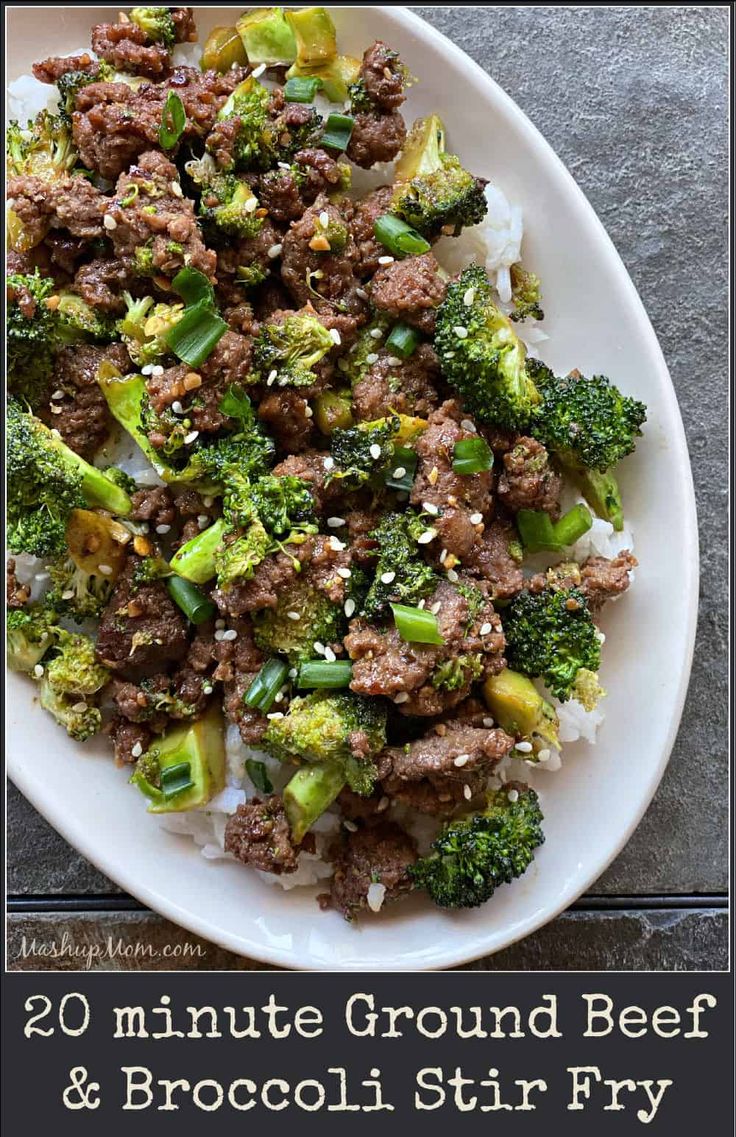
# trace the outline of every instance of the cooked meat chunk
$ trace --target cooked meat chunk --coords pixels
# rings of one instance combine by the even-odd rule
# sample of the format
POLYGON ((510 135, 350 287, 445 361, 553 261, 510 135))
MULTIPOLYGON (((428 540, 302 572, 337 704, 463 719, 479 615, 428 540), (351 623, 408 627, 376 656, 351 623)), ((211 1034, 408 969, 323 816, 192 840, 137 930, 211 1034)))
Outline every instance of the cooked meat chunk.
MULTIPOLYGON (((226 331, 206 359, 196 370, 185 364, 178 364, 164 369, 162 374, 148 376, 147 387, 153 409, 159 414, 175 402, 181 403, 184 419, 188 420, 192 428, 201 434, 215 433, 232 425, 232 420, 219 409, 222 399, 231 386, 243 384, 248 373, 252 349, 251 340, 233 331, 226 331)), ((155 429, 148 434, 153 446, 162 447, 166 441, 166 435, 155 429)))
POLYGON ((359 78, 363 82, 366 94, 373 104, 381 111, 396 110, 405 100, 404 90, 406 79, 406 72, 399 59, 398 54, 381 41, 377 41, 365 51, 362 60, 359 78))
POLYGON ((355 276, 353 264, 355 255, 353 243, 341 210, 324 195, 320 195, 316 200, 291 227, 283 238, 281 273, 283 282, 296 303, 301 306, 311 303, 319 310, 337 302, 345 312, 359 314, 364 310, 364 302, 355 294, 359 284, 355 276), (332 246, 326 234, 340 234, 331 238, 332 246), (322 224, 326 216, 327 224, 322 224))
POLYGON ((159 673, 168 665, 179 662, 187 652, 186 622, 183 615, 171 599, 164 583, 160 581, 138 585, 135 579, 136 568, 142 563, 136 556, 129 556, 124 569, 102 614, 98 634, 96 651, 99 660, 117 674, 132 681, 159 673))
POLYGON ((7 186, 7 196, 13 200, 13 209, 22 222, 30 240, 34 245, 41 241, 49 229, 63 229, 73 236, 93 241, 104 236, 103 219, 107 199, 86 178, 79 176, 63 177, 51 182, 33 175, 20 175, 9 179, 7 186))
POLYGON ((403 147, 406 137, 406 127, 403 117, 398 110, 383 114, 361 111, 355 115, 353 128, 346 152, 348 158, 358 166, 368 169, 377 164, 393 161, 403 147))
POLYGON ((108 206, 106 214, 108 228, 116 256, 133 271, 143 275, 172 277, 185 265, 199 270, 209 277, 214 274, 217 261, 215 253, 205 249, 191 202, 182 195, 177 167, 159 152, 149 151, 141 156, 137 163, 118 179, 115 197, 108 206))
POLYGON ((224 615, 236 617, 265 608, 276 607, 281 596, 297 578, 307 579, 337 604, 343 601, 345 593, 345 582, 337 573, 337 568, 347 568, 350 561, 349 550, 334 549, 329 537, 319 535, 307 538, 300 544, 291 545, 288 554, 280 551, 265 558, 255 569, 251 579, 224 589, 214 589, 213 598, 224 615))
POLYGON ((131 281, 131 271, 123 262, 110 258, 92 260, 79 268, 74 278, 73 289, 92 307, 106 314, 121 315, 125 312, 125 302, 122 292, 128 288, 131 281))
POLYGON ((267 219, 254 237, 234 240, 218 249, 218 290, 221 302, 227 306, 240 305, 250 294, 250 289, 246 292, 243 281, 243 273, 254 272, 264 275, 270 273, 277 260, 281 247, 282 235, 267 219))
POLYGON ((438 263, 432 253, 426 253, 419 256, 413 256, 379 267, 371 282, 370 293, 372 301, 377 309, 395 319, 404 321, 429 335, 433 334, 435 325, 435 311, 445 297, 446 283, 441 277, 438 263))
POLYGON ((170 55, 168 49, 162 44, 149 42, 145 31, 134 23, 128 21, 124 23, 95 25, 92 29, 92 48, 98 56, 110 64, 115 70, 156 79, 165 76, 170 68, 170 55))
POLYGON ((288 223, 301 217, 306 207, 321 194, 332 193, 344 183, 346 169, 324 150, 314 147, 309 147, 299 151, 294 155, 293 166, 286 169, 279 167, 264 174, 259 178, 257 194, 261 205, 267 209, 272 220, 281 223, 288 223))
POLYGON ((614 599, 627 590, 630 584, 630 574, 639 562, 628 550, 624 550, 614 558, 596 557, 589 558, 581 565, 581 589, 586 596, 593 612, 599 611, 608 600, 614 599))
POLYGON ((148 749, 153 738, 153 734, 149 726, 131 721, 121 715, 115 715, 108 725, 107 732, 113 744, 115 761, 118 766, 132 764, 148 749))
POLYGON ((278 390, 268 392, 260 402, 257 415, 265 424, 283 452, 295 454, 309 449, 314 430, 313 419, 310 404, 301 393, 293 389, 283 388, 278 390))
POLYGON ((112 421, 108 406, 97 380, 100 365, 107 360, 125 374, 132 367, 124 344, 116 343, 104 347, 82 344, 61 349, 55 358, 52 382, 53 396, 46 411, 41 416, 48 424, 58 431, 65 442, 77 453, 90 461, 108 436, 112 421))
POLYGON ((560 513, 559 498, 562 478, 551 466, 546 448, 536 439, 529 437, 520 437, 512 449, 503 454, 503 471, 498 479, 497 494, 500 502, 508 511, 515 513, 522 509, 548 512, 556 520, 560 513))
POLYGON ((32 69, 33 75, 38 81, 52 85, 57 83, 60 78, 70 72, 79 71, 87 71, 96 74, 99 69, 91 55, 85 52, 81 54, 62 57, 51 57, 33 64, 32 69))
POLYGON ((23 607, 30 598, 31 592, 30 586, 26 584, 20 584, 16 575, 16 562, 14 558, 8 558, 6 565, 6 601, 8 609, 15 609, 23 607))
POLYGON ((357 913, 368 905, 368 893, 371 885, 382 885, 385 890, 382 897, 382 902, 396 899, 413 888, 407 868, 417 860, 416 844, 413 839, 397 825, 391 822, 385 822, 348 833, 330 849, 330 859, 334 862, 335 870, 328 895, 320 897, 322 907, 332 907, 342 912, 346 919, 353 919, 357 913))
POLYGON ((350 226, 356 248, 356 261, 355 270, 357 275, 363 278, 372 276, 379 268, 379 258, 386 255, 386 247, 375 237, 374 226, 377 219, 389 211, 394 192, 392 186, 383 186, 374 190, 356 202, 350 218, 350 226))
POLYGON ((494 521, 477 540, 463 564, 467 571, 481 578, 489 583, 493 599, 508 599, 520 592, 524 584, 523 574, 519 563, 512 555, 510 549, 511 543, 519 540, 513 528, 503 521, 494 521))
POLYGON ((340 793, 337 799, 337 804, 343 817, 351 822, 362 821, 369 823, 380 818, 390 804, 388 798, 379 790, 370 796, 362 796, 345 787, 340 793))
POLYGON ((225 830, 225 851, 244 863, 265 872, 280 874, 295 872, 298 867, 298 850, 292 842, 283 802, 279 795, 271 795, 262 801, 256 798, 249 802, 238 806, 236 812, 229 818, 225 830))
POLYGON ((166 486, 154 486, 139 490, 132 495, 133 508, 130 516, 134 520, 149 523, 151 528, 155 530, 159 526, 172 526, 176 520, 177 512, 171 490, 166 486))
MULTIPOLYGON (((248 707, 242 699, 264 662, 261 652, 254 643, 252 626, 247 618, 240 620, 228 620, 229 628, 237 633, 235 640, 219 640, 214 642, 212 652, 217 663, 212 679, 223 683, 224 689, 223 708, 228 719, 238 726, 242 738, 246 745, 258 746, 268 724, 266 716, 257 709, 248 707)), ((188 660, 192 666, 192 648, 188 660)))
POLYGON ((73 278, 78 268, 78 262, 89 253, 87 243, 82 237, 74 237, 62 230, 52 230, 44 239, 44 252, 48 254, 51 273, 57 281, 66 283, 68 279, 73 278))
POLYGON ((329 458, 328 454, 310 450, 303 453, 289 455, 272 470, 275 476, 289 475, 299 477, 310 484, 317 512, 323 512, 327 509, 337 509, 342 495, 339 481, 326 482, 328 471, 324 462, 329 458))
POLYGON ((440 378, 439 360, 430 344, 421 343, 407 360, 399 360, 382 347, 378 353, 379 358, 370 368, 366 375, 356 383, 353 392, 353 407, 357 417, 363 421, 371 421, 385 416, 392 412, 427 417, 438 407, 439 397, 434 385, 440 378))

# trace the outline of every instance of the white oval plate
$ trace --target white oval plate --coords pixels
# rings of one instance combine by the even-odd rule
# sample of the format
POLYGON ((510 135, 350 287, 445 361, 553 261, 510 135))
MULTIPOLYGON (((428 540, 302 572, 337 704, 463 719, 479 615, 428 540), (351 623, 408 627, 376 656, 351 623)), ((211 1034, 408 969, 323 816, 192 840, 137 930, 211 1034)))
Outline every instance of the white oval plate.
MULTIPOLYGON (((406 117, 439 110, 447 123, 450 145, 473 171, 493 179, 525 213, 524 258, 543 278, 547 330, 552 334, 543 354, 552 367, 607 373, 624 391, 647 402, 650 419, 637 453, 623 465, 621 481, 640 565, 634 589, 607 612, 605 656, 606 720, 596 745, 567 746, 564 769, 541 782, 547 839, 526 876, 477 911, 443 914, 417 896, 354 928, 334 913, 320 913, 310 891, 282 892, 236 864, 207 862, 189 839, 165 833, 144 811, 140 795, 113 765, 105 742, 80 748, 34 705, 32 685, 11 675, 8 704, 9 773, 19 788, 71 844, 128 892, 169 919, 226 948, 262 961, 291 968, 364 970, 445 968, 494 952, 541 927, 588 889, 628 840, 651 800, 669 758, 686 693, 697 613, 698 553, 694 496, 683 428, 670 377, 652 328, 628 274, 595 213, 554 152, 511 99, 458 48, 405 8, 333 8, 342 50, 357 54, 375 38, 384 38, 423 81, 412 89, 406 117)), ((113 9, 27 7, 9 9, 10 78, 29 71, 32 61, 85 46, 92 22, 115 18, 113 9)), ((196 8, 200 33, 231 20, 236 9, 196 8)), ((478 19, 493 20, 493 11, 478 8, 478 19)))

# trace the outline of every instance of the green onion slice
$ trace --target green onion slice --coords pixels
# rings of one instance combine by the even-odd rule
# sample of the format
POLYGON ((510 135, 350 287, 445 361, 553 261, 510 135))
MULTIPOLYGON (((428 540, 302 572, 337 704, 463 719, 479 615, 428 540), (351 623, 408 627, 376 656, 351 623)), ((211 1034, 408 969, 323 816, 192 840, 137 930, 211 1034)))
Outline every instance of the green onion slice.
POLYGON ((416 451, 409 447, 395 446, 393 456, 385 477, 386 486, 395 490, 409 492, 412 488, 416 472, 418 457, 416 451))
POLYGON ((293 77, 288 79, 283 89, 284 98, 290 102, 307 103, 311 103, 314 99, 317 92, 322 86, 322 80, 317 77, 293 77))
POLYGON ((265 663, 243 697, 247 706, 253 707, 265 713, 269 711, 275 700, 276 695, 282 686, 287 676, 288 666, 282 659, 272 658, 265 663))
POLYGON ((162 769, 160 775, 161 792, 164 798, 170 798, 193 786, 194 782, 191 776, 190 762, 182 762, 162 769))
POLYGON ((493 453, 484 439, 478 436, 468 439, 463 439, 454 444, 452 465, 453 471, 461 475, 469 475, 490 470, 493 465, 493 453))
POLYGON ((216 303, 214 289, 208 277, 199 270, 188 266, 181 269, 172 280, 172 287, 182 298, 187 306, 193 306, 200 302, 206 302, 209 307, 215 309, 216 303))
POLYGON ((577 541, 592 526, 592 517, 590 511, 581 503, 574 506, 554 524, 548 514, 543 511, 520 510, 516 517, 516 523, 525 551, 532 554, 541 551, 558 552, 577 541))
POLYGON ((173 148, 179 140, 186 125, 186 114, 181 98, 173 91, 169 91, 164 105, 159 132, 159 142, 162 148, 166 150, 173 148))
POLYGON ((399 323, 394 326, 385 343, 386 349, 402 359, 407 359, 413 354, 420 342, 421 338, 420 333, 415 329, 403 323, 399 323))
POLYGON ((391 608, 393 612, 395 625, 402 639, 407 642, 434 644, 444 644, 444 639, 440 633, 436 616, 431 612, 424 609, 391 603, 391 608))
POLYGON ((335 689, 348 687, 352 677, 352 663, 348 660, 341 660, 329 661, 316 660, 303 663, 299 669, 297 683, 300 688, 328 688, 335 689))
POLYGON ((167 587, 171 597, 192 624, 198 625, 215 616, 216 612, 216 606, 194 583, 179 576, 172 576, 167 579, 167 587))
POLYGON ((351 116, 334 113, 330 113, 326 121, 321 142, 322 146, 341 151, 346 149, 351 137, 354 125, 354 120, 351 116))
POLYGON ((592 516, 585 504, 579 503, 574 506, 556 522, 554 527, 555 535, 562 547, 572 545, 592 527, 592 516))
POLYGON ((167 345, 176 356, 184 362, 193 367, 199 366, 206 360, 217 343, 228 329, 227 323, 212 311, 208 302, 201 300, 185 310, 183 316, 163 337, 167 345))
POLYGON ((263 761, 252 759, 246 759, 245 766, 248 775, 253 783, 260 792, 270 795, 273 791, 273 786, 268 775, 266 767, 263 761))
POLYGON ((374 233, 376 238, 393 254, 398 256, 423 254, 431 248, 430 243, 419 233, 404 221, 392 214, 384 214, 374 221, 374 233))

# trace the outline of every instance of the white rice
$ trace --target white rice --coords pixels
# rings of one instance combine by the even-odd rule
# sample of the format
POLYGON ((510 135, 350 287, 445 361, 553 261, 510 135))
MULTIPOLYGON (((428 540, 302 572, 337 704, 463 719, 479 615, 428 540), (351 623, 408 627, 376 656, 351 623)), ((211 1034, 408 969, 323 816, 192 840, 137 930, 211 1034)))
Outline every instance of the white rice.
POLYGON ((512 297, 511 290, 510 267, 521 259, 521 245, 523 233, 522 212, 520 206, 511 205, 499 187, 489 184, 484 191, 488 205, 488 213, 480 224, 464 229, 460 237, 442 237, 434 247, 435 255, 446 270, 452 274, 459 272, 473 261, 484 265, 503 303, 508 304, 512 297))

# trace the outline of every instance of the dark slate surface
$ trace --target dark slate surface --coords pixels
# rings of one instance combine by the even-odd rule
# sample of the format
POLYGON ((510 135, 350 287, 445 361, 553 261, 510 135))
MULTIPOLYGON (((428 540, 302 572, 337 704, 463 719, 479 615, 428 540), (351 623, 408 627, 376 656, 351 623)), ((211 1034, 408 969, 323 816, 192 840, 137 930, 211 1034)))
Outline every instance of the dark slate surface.
MULTIPOLYGON (((596 894, 718 893, 727 889, 727 814, 723 791, 726 768, 726 647, 727 310, 726 225, 727 159, 726 92, 728 13, 724 7, 660 7, 655 8, 489 7, 419 7, 414 9, 460 45, 515 98, 567 164, 609 230, 641 294, 660 339, 678 394, 690 446, 699 510, 702 562, 700 623, 692 681, 678 741, 667 774, 651 808, 624 852, 594 887, 596 894)), ((50 830, 18 793, 9 798, 9 891, 19 893, 111 892, 114 887, 50 830)), ((669 939, 667 968, 699 950, 716 958, 724 921, 686 915, 677 926, 711 930, 692 932, 692 948, 676 937, 669 939)), ((606 926, 611 937, 622 936, 621 951, 637 953, 637 937, 626 941, 627 922, 619 919, 606 926)), ((565 934, 584 935, 576 915, 565 934)))

